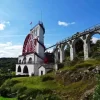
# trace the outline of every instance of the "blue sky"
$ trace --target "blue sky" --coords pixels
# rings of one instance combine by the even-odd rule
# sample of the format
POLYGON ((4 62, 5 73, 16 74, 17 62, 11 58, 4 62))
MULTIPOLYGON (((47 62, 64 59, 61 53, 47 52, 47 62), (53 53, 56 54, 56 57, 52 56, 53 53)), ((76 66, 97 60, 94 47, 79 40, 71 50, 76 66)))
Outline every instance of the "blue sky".
POLYGON ((32 20, 33 26, 37 24, 40 19, 41 21, 41 11, 42 13, 42 20, 44 24, 46 32, 45 33, 45 45, 48 46, 55 44, 56 42, 61 40, 72 35, 78 31, 81 31, 94 25, 100 23, 100 0, 0 0, 0 57, 5 57, 9 56, 11 57, 18 56, 18 54, 21 54, 22 48, 23 43, 26 36, 28 34, 31 27, 29 24, 32 20), (12 54, 9 54, 9 52, 12 52, 12 54))

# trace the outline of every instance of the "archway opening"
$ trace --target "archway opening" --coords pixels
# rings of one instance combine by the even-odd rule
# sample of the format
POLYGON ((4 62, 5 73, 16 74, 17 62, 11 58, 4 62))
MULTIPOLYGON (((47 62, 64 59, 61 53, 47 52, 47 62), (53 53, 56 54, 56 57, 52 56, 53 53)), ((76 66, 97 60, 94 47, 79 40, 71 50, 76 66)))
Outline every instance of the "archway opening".
POLYGON ((26 57, 24 57, 23 60, 23 64, 26 64, 26 57))
POLYGON ((18 68, 17 72, 21 72, 21 66, 18 66, 18 68))
POLYGON ((88 38, 88 40, 87 38, 88 42, 89 46, 88 45, 89 49, 88 51, 89 53, 89 57, 92 58, 100 58, 100 35, 97 33, 93 33, 95 34, 91 34, 88 38))
POLYGON ((28 71, 28 67, 26 65, 23 70, 23 73, 28 73, 26 74, 30 73, 28 71))
POLYGON ((28 63, 31 64, 32 64, 32 58, 30 56, 28 63))
POLYGON ((20 59, 18 63, 21 64, 21 60, 20 59))
POLYGON ((62 49, 64 50, 64 62, 66 60, 70 60, 70 46, 67 44, 65 44, 62 49))
POLYGON ((83 60, 84 56, 84 51, 83 46, 84 44, 82 40, 80 39, 79 39, 75 41, 75 46, 74 44, 75 52, 74 50, 75 56, 75 57, 82 58, 83 60))

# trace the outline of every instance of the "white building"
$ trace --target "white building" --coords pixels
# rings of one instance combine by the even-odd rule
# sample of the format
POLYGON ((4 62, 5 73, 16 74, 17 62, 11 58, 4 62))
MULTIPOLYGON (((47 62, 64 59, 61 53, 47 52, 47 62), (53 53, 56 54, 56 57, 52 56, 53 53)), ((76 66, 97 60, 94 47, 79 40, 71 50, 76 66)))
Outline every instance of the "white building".
MULTIPOLYGON (((30 75, 28 76, 35 75, 41 75, 43 72, 43 74, 46 72, 42 71, 44 72, 41 71, 40 73, 39 69, 42 63, 43 66, 44 53, 45 49, 44 42, 44 37, 45 29, 43 25, 43 23, 39 22, 36 26, 31 29, 29 34, 27 35, 25 40, 24 43, 23 47, 22 56, 21 54, 18 58, 18 64, 16 64, 16 75, 30 75)), ((42 69, 44 70, 43 67, 42 69)))

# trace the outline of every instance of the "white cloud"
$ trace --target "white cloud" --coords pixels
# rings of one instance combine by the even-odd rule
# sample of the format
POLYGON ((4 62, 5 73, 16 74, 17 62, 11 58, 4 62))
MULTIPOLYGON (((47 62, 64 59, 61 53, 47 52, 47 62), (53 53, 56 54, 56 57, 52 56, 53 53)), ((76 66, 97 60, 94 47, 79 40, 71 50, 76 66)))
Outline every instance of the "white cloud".
POLYGON ((1 23, 0 26, 0 30, 4 30, 5 26, 6 25, 1 23))
POLYGON ((12 42, 9 42, 5 43, 0 43, 0 57, 17 57, 22 54, 22 45, 13 45, 12 42))
POLYGON ((75 22, 67 23, 68 22, 58 21, 58 25, 62 26, 66 26, 66 27, 70 25, 75 24, 75 22))
POLYGON ((8 21, 0 21, 0 30, 4 30, 6 26, 6 25, 10 25, 10 22, 8 21))
POLYGON ((49 48, 51 49, 47 49, 46 51, 52 53, 53 49, 54 48, 49 48))
POLYGON ((99 38, 93 37, 92 38, 93 43, 96 43, 97 40, 99 40, 99 38))

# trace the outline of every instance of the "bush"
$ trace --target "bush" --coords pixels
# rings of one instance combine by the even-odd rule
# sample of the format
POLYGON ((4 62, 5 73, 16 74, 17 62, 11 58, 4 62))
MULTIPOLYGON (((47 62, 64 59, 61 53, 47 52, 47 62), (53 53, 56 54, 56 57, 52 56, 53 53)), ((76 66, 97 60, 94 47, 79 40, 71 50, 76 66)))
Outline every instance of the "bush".
MULTIPOLYGON (((43 94, 41 95, 50 94, 53 92, 51 90, 47 89, 40 90, 38 89, 33 89, 29 88, 27 89, 25 88, 24 90, 24 86, 21 90, 20 88, 21 92, 20 90, 18 97, 17 95, 18 99, 19 100, 33 100, 34 97, 34 100, 37 96, 43 94)), ((41 98, 40 100, 42 100, 41 98)), ((43 98, 43 100, 44 100, 44 99, 43 98)))
POLYGON ((80 58, 76 56, 73 61, 70 61, 70 66, 74 66, 75 64, 83 62, 83 59, 80 58))
POLYGON ((1 96, 6 97, 8 97, 8 93, 10 93, 10 88, 0 88, 0 92, 1 96))
POLYGON ((55 79, 51 76, 43 76, 42 79, 43 82, 51 80, 53 80, 55 79))
POLYGON ((11 93, 12 91, 11 90, 12 86, 16 84, 17 83, 19 82, 17 80, 13 80, 7 79, 9 80, 6 80, 2 86, 1 85, 0 92, 1 96, 7 97, 11 97, 12 96, 11 93))
POLYGON ((64 64, 63 63, 59 63, 58 65, 58 69, 65 67, 64 66, 64 64))
POLYGON ((16 76, 15 72, 11 72, 11 76, 14 77, 12 76, 16 76))
POLYGON ((97 79, 98 79, 98 83, 95 90, 93 97, 93 100, 99 100, 100 98, 100 76, 98 76, 97 79))
POLYGON ((12 87, 14 88, 11 88, 11 92, 16 93, 14 92, 18 92, 22 87, 22 84, 16 84, 12 87))
POLYGON ((56 95, 51 94, 53 95, 50 94, 45 94, 47 95, 39 94, 41 95, 37 95, 36 100, 61 100, 60 97, 59 97, 56 95))
POLYGON ((25 91, 23 87, 21 90, 21 92, 19 92, 18 99, 19 100, 31 100, 28 98, 32 97, 30 98, 36 98, 36 97, 40 92, 41 94, 41 91, 37 89, 25 89, 25 91))
POLYGON ((22 94, 27 88, 26 87, 22 87, 18 90, 18 94, 22 94))
POLYGON ((84 62, 85 63, 76 64, 74 67, 74 69, 80 68, 93 66, 93 64, 84 62))

